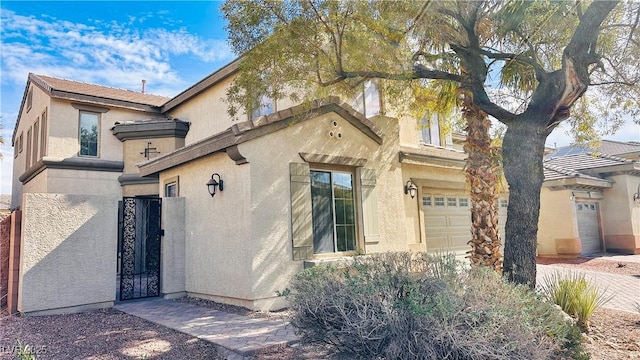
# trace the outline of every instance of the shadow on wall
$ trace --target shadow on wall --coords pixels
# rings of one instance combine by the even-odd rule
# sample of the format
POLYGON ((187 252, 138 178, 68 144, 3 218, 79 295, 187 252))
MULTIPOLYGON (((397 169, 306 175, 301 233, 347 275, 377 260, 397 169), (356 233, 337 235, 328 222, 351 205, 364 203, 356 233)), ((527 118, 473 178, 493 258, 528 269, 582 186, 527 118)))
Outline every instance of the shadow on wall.
MULTIPOLYGON (((19 310, 26 313, 93 304, 103 307, 112 305, 114 298, 117 246, 117 198, 91 195, 26 194, 23 216, 23 228, 19 310)), ((73 308, 60 311, 68 311, 73 312, 73 308)))

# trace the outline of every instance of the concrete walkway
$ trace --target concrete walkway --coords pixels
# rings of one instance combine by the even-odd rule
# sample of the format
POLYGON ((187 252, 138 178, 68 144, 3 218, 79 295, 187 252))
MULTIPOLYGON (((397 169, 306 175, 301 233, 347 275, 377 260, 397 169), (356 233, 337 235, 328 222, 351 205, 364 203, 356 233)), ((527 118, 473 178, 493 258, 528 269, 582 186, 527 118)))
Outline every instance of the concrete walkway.
MULTIPOLYGON (((292 328, 285 320, 279 320, 260 318, 251 318, 202 307, 186 303, 158 298, 158 299, 136 301, 121 303, 114 307, 118 310, 176 330, 213 343, 224 358, 233 360, 251 358, 259 350, 275 346, 295 343, 299 341, 292 328)), ((636 312, 634 304, 640 301, 640 278, 632 276, 617 275, 607 273, 572 269, 551 265, 538 265, 537 280, 540 285, 545 276, 559 271, 566 273, 573 271, 584 273, 586 278, 595 282, 598 286, 615 296, 603 307, 632 312, 636 312)), ((614 261, 640 261, 640 254, 632 257, 627 256, 610 260, 614 261)))
MULTIPOLYGON (((631 312, 637 312, 634 303, 640 303, 640 278, 635 276, 623 275, 592 271, 549 265, 538 265, 537 267, 537 284, 542 284, 545 276, 551 275, 557 272, 564 274, 574 273, 578 272, 585 275, 586 279, 594 283, 608 294, 614 297, 602 307, 631 312)), ((640 255, 628 255, 625 256, 601 257, 613 261, 640 262, 640 255)))
POLYGON ((233 360, 250 358, 259 350, 281 345, 297 343, 299 341, 292 328, 286 321, 261 318, 252 318, 224 312, 177 301, 157 298, 158 299, 134 301, 117 304, 115 308, 121 311, 210 342, 217 346, 218 353, 227 359, 233 360))

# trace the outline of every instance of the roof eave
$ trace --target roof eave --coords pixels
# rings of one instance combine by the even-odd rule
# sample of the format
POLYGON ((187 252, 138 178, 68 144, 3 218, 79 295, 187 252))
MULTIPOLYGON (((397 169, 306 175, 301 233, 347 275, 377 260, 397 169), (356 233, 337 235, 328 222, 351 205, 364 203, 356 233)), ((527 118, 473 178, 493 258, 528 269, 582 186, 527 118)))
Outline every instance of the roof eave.
POLYGON ((161 107, 161 112, 165 113, 175 108, 206 90, 217 84, 221 81, 236 73, 239 69, 239 65, 241 58, 238 58, 234 60, 185 90, 168 101, 161 107))

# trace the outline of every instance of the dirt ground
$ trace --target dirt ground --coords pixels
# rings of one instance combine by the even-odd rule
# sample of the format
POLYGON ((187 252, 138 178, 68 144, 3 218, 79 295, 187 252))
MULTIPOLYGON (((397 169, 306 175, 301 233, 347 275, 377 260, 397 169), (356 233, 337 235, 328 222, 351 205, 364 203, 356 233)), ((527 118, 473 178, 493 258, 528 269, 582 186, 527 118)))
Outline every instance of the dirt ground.
MULTIPOLYGON (((17 340, 29 346, 39 359, 211 359, 215 360, 222 359, 210 343, 120 312, 112 309, 87 313, 66 315, 26 317, 4 315, 0 319, 0 359, 15 359, 17 340)), ((640 359, 640 312, 633 313, 600 308, 594 315, 590 332, 585 335, 585 345, 594 360, 640 359)), ((596 271, 611 272, 623 275, 640 276, 640 263, 620 263, 602 259, 585 259, 563 260, 539 259, 539 263, 553 263, 560 266, 575 267, 596 271)), ((261 352, 255 360, 323 359, 331 357, 330 349, 322 346, 299 345, 291 347, 282 347, 261 352)), ((241 308, 219 304, 197 299, 182 299, 195 304, 211 307, 252 317, 259 316, 286 316, 286 312, 274 313, 257 313, 241 308)))

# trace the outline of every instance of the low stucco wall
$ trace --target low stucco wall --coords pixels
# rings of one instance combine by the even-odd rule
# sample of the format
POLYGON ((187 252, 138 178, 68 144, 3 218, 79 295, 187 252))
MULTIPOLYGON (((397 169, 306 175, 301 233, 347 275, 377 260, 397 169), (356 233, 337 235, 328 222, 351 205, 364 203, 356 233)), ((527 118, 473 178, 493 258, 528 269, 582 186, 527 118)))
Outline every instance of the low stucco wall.
POLYGON ((117 223, 118 198, 92 195, 40 194, 25 194, 23 201, 24 207, 23 211, 18 310, 24 313, 56 313, 73 312, 81 309, 110 306, 115 299, 116 279, 117 223))
POLYGON ((173 297, 183 295, 185 291, 185 198, 170 197, 162 199, 162 229, 164 229, 164 236, 161 243, 161 292, 164 296, 173 297))

